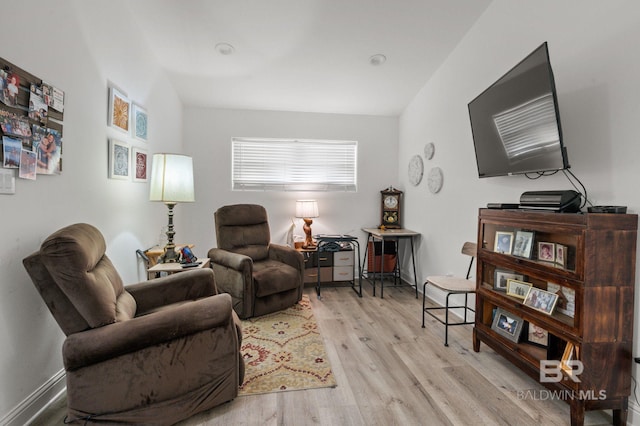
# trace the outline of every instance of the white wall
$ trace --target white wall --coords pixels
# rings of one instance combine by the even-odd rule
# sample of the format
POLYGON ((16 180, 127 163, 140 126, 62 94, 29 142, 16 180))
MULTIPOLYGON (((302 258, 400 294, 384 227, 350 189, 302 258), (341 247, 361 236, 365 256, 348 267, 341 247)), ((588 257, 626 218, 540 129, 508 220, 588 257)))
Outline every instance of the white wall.
POLYGON ((148 201, 148 184, 108 180, 107 175, 107 139, 112 136, 134 143, 130 138, 107 128, 107 80, 116 83, 132 98, 148 108, 150 144, 136 143, 150 153, 163 150, 181 151, 182 107, 168 81, 140 42, 133 23, 127 20, 125 2, 23 0, 11 3, 10 10, 0 14, 0 36, 3 58, 65 91, 65 108, 62 176, 38 176, 36 181, 17 179, 15 195, 0 195, 0 226, 3 242, 0 249, 0 423, 21 424, 39 397, 47 398, 47 385, 58 389, 65 384, 55 382, 62 367, 61 350, 63 335, 32 284, 21 263, 22 259, 38 248, 43 239, 59 228, 75 222, 88 222, 98 227, 104 234, 110 256, 126 282, 130 283, 144 277, 139 271, 135 250, 148 247, 157 241, 159 227, 167 221, 165 206, 148 201))
POLYGON ((320 217, 313 220, 312 233, 348 233, 359 237, 363 247, 365 235, 359 230, 363 227, 377 226, 380 222, 380 190, 392 185, 397 186, 398 118, 390 117, 304 113, 186 108, 184 112, 184 137, 185 153, 193 156, 196 187, 196 204, 177 205, 176 215, 188 216, 189 220, 182 229, 177 229, 176 241, 194 242, 196 256, 206 256, 208 249, 216 246, 213 212, 223 205, 239 203, 255 203, 264 205, 268 212, 273 242, 283 243, 292 218, 296 225, 295 234, 304 235, 301 219, 294 219, 296 199, 318 199, 320 217), (341 139, 358 141, 358 192, 281 192, 231 191, 231 137, 303 138, 310 139, 341 139))
MULTIPOLYGON (((630 213, 640 213, 640 193, 636 190, 640 178, 638 133, 640 81, 640 51, 637 46, 640 35, 640 3, 632 1, 559 1, 547 0, 525 1, 495 0, 435 75, 417 95, 400 119, 400 180, 408 186, 404 171, 411 155, 422 152, 424 144, 432 140, 436 146, 435 156, 425 166, 441 166, 445 175, 443 190, 437 195, 429 194, 425 183, 406 191, 407 226, 423 233, 419 265, 421 277, 435 273, 464 273, 466 266, 464 256, 458 254, 464 241, 476 239, 477 209, 491 202, 518 202, 521 193, 529 190, 574 189, 561 174, 532 181, 523 176, 478 179, 467 108, 466 104, 542 43, 548 41, 558 94, 563 131, 572 170, 583 182, 594 205, 627 205, 630 213)), ((638 322, 636 318, 634 357, 639 355, 638 322)), ((636 425, 640 420, 636 411, 632 419, 636 425)), ((638 407, 632 395, 630 403, 637 411, 638 407)), ((639 372, 634 363, 634 377, 639 372)), ((636 307, 640 305, 636 294, 636 307)))
MULTIPOLYGON (((269 212, 273 239, 282 243, 293 212, 295 199, 313 197, 319 199, 321 217, 314 220, 314 232, 359 233, 360 227, 379 224, 379 190, 392 184, 405 191, 405 226, 423 233, 418 253, 419 281, 429 273, 464 272, 466 263, 458 253, 463 241, 475 239, 477 209, 489 202, 514 202, 526 190, 571 188, 561 175, 530 182, 523 177, 478 179, 466 104, 543 41, 548 41, 557 84, 565 139, 573 169, 586 185, 594 204, 623 204, 633 213, 640 211, 640 195, 634 189, 640 173, 634 163, 638 157, 637 133, 640 54, 635 42, 640 38, 640 5, 632 1, 521 1, 495 0, 431 81, 418 94, 398 122, 396 118, 276 112, 183 109, 169 82, 145 51, 127 14, 126 1, 26 0, 11 3, 11 13, 0 13, 0 36, 4 58, 66 91, 63 175, 39 177, 36 182, 18 180, 16 195, 0 195, 1 229, 4 243, 0 255, 0 422, 24 420, 12 416, 61 370, 60 350, 63 336, 24 271, 20 260, 36 249, 45 237, 60 227, 79 220, 93 223, 105 233, 109 253, 127 283, 142 278, 134 251, 155 244, 161 227, 166 223, 166 207, 148 202, 148 185, 107 180, 107 138, 115 134, 107 128, 107 81, 112 81, 148 108, 150 117, 149 153, 164 151, 184 152, 194 156, 196 179, 196 203, 176 206, 177 240, 194 242, 196 254, 202 256, 215 245, 213 211, 224 204, 251 202, 264 204, 269 212), (357 193, 317 193, 235 192, 230 191, 230 137, 245 136, 351 139, 359 140, 359 189, 357 193), (416 188, 407 183, 406 170, 410 156, 421 153, 426 142, 435 142, 437 154, 425 164, 425 171, 436 165, 444 168, 444 187, 438 195, 429 194, 424 181, 416 188)), ((300 221, 295 232, 301 234, 300 221)))

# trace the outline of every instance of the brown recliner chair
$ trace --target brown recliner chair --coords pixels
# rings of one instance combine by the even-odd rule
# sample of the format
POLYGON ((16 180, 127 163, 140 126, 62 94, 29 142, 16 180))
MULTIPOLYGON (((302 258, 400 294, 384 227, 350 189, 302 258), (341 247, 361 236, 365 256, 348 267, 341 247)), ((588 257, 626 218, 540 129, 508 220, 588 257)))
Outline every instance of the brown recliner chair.
POLYGON ((229 293, 233 300, 233 308, 242 319, 258 316, 281 310, 293 305, 301 300, 304 283, 304 260, 302 254, 290 247, 270 243, 270 234, 267 213, 263 206, 251 204, 239 204, 221 207, 214 213, 217 247, 210 249, 208 253, 220 291, 229 293))
POLYGON ((191 270, 125 287, 118 273, 105 253, 106 245, 102 234, 93 226, 86 224, 74 224, 55 232, 42 243, 40 250, 24 259, 23 263, 36 287, 66 336, 62 350, 67 386, 67 422, 130 424, 172 424, 235 398, 244 375, 244 364, 239 350, 242 336, 239 320, 231 308, 231 296, 217 293, 214 275, 210 269, 191 270))

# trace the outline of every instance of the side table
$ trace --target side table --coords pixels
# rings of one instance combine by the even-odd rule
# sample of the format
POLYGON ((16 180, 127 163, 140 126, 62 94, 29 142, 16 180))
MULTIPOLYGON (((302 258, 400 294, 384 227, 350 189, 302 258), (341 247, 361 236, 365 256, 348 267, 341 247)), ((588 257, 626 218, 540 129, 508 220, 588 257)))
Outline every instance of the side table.
MULTIPOLYGON (((144 253, 148 259, 148 263, 147 267, 150 268, 157 264, 160 258, 164 253, 164 247, 158 246, 154 246, 144 251, 144 253)), ((176 244, 176 251, 178 251, 183 247, 187 247, 192 248, 195 246, 192 244, 176 244)))
POLYGON ((147 269, 148 280, 152 278, 158 274, 162 273, 171 274, 178 273, 186 271, 193 269, 199 269, 209 267, 210 262, 210 258, 198 258, 198 262, 202 262, 198 266, 188 267, 183 267, 181 263, 158 263, 151 267, 147 269))
MULTIPOLYGON (((357 256, 355 262, 358 268, 358 274, 351 277, 353 278, 350 282, 351 287, 359 297, 362 297, 362 288, 361 279, 362 273, 360 263, 360 246, 357 238, 349 235, 316 235, 315 238, 317 242, 317 253, 320 258, 323 252, 332 253, 343 251, 347 249, 355 251, 357 256)), ((320 271, 321 263, 318 261, 317 268, 317 278, 316 287, 317 297, 321 299, 321 283, 322 283, 320 271)), ((338 267, 339 266, 334 265, 334 269, 338 267)), ((334 270, 334 276, 336 275, 334 270)))

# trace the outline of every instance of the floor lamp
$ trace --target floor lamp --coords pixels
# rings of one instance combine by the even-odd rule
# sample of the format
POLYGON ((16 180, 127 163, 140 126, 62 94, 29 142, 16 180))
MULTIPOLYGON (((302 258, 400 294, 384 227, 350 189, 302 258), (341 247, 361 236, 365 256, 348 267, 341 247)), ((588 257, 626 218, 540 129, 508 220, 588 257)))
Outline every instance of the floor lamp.
POLYGON ((150 191, 150 201, 160 201, 166 204, 168 208, 168 228, 166 233, 168 241, 164 248, 164 253, 159 261, 165 263, 172 263, 179 262, 180 254, 175 250, 173 220, 173 209, 177 203, 190 202, 195 202, 194 190, 193 167, 192 158, 185 155, 161 153, 159 154, 154 154, 152 163, 150 191))

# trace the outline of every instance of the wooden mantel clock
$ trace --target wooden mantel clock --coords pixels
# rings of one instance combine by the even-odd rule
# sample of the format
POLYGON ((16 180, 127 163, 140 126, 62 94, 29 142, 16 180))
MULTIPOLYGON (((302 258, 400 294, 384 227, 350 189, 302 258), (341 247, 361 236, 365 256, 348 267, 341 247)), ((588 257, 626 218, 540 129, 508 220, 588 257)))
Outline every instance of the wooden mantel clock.
POLYGON ((390 187, 381 191, 381 219, 382 221, 381 226, 388 228, 401 228, 401 199, 403 192, 396 189, 390 186, 390 187))

